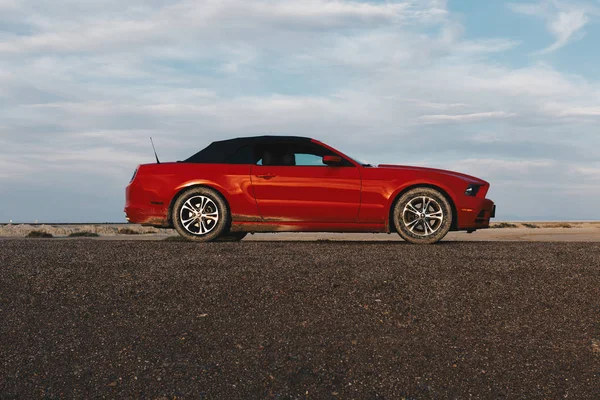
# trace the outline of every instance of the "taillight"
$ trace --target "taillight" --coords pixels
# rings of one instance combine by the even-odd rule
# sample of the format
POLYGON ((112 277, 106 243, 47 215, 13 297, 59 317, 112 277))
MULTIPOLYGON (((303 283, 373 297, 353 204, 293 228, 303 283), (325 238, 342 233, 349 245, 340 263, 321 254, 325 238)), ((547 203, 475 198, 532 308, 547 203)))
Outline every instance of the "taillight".
POLYGON ((134 171, 133 175, 129 183, 133 182, 134 178, 135 179, 138 169, 137 167, 134 171))

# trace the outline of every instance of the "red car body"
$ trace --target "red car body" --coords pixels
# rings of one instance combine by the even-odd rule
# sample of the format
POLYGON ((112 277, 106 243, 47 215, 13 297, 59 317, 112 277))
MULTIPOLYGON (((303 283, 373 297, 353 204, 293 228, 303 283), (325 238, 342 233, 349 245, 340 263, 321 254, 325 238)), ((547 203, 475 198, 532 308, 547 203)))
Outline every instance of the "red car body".
MULTIPOLYGON (((445 170, 395 165, 366 166, 314 139, 300 138, 327 149, 349 163, 348 167, 259 165, 250 163, 172 162, 140 165, 126 189, 125 211, 128 222, 167 228, 173 228, 172 207, 179 194, 190 188, 200 186, 214 189, 225 198, 231 213, 230 232, 273 232, 292 231, 327 232, 394 232, 395 228, 390 215, 394 202, 403 193, 415 187, 432 187, 443 193, 451 203, 453 211, 452 230, 472 231, 489 227, 490 218, 495 217, 495 204, 486 197, 490 183, 475 177, 445 170), (467 195, 465 191, 471 184, 478 187, 477 195, 467 195)), ((271 138, 282 140, 288 137, 261 137, 256 139, 267 140, 271 138)))

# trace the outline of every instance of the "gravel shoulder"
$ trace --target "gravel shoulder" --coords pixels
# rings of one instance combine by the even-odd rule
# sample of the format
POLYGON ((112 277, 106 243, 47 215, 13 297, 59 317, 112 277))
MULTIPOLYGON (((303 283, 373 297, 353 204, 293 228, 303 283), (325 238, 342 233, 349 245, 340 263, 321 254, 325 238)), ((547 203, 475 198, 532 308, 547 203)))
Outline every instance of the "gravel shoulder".
MULTIPOLYGON (((470 235, 465 232, 451 232, 442 240, 447 241, 500 241, 551 242, 600 242, 600 222, 572 222, 540 222, 492 223, 492 229, 480 230, 470 235)), ((80 233, 91 233, 99 236, 93 240, 162 240, 170 236, 178 236, 174 229, 160 229, 133 224, 51 224, 47 225, 13 224, 0 224, 0 240, 5 240, 11 238, 23 238, 33 231, 48 233, 59 239, 73 239, 68 236, 80 233)), ((320 240, 337 241, 403 241, 396 233, 391 234, 331 233, 267 233, 263 234, 248 235, 245 240, 250 241, 316 241, 320 240)))
POLYGON ((0 240, 0 398, 58 398, 361 399, 521 398, 526 399, 567 398, 598 399, 600 392, 600 243, 447 242, 425 248, 397 242, 258 242, 200 244, 176 242, 31 239, 0 240))

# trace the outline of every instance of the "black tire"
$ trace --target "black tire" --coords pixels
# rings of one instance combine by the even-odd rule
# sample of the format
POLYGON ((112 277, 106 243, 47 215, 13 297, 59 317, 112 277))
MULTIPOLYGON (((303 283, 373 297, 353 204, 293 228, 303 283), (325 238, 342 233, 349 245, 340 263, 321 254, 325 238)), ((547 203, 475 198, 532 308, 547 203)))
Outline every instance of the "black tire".
POLYGON ((217 238, 216 241, 219 242, 237 242, 241 241, 244 237, 246 237, 248 233, 246 232, 230 232, 225 234, 224 234, 217 238))
POLYGON ((412 189, 401 196, 396 203, 392 211, 392 215, 395 226, 398 233, 402 238, 408 242, 416 244, 433 244, 438 242, 445 237, 451 227, 453 216, 452 208, 446 197, 440 191, 430 188, 422 187, 412 189), (423 207, 427 207, 426 212, 422 212, 423 207))
POLYGON ((181 236, 188 240, 194 241, 207 242, 213 241, 220 237, 228 229, 230 222, 230 213, 227 204, 221 195, 216 191, 212 189, 204 187, 200 187, 187 190, 178 197, 173 207, 172 214, 172 219, 174 227, 181 236), (193 213, 197 213, 197 218, 193 213), (212 218, 217 217, 216 221, 212 218), (194 210, 192 213, 191 206, 194 210))

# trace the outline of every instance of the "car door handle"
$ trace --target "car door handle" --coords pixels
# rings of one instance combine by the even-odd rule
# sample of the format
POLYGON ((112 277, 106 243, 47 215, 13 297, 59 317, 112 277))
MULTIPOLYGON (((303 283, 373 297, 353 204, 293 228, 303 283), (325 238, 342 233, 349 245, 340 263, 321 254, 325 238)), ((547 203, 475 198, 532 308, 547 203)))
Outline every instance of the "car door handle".
POLYGON ((260 178, 268 180, 273 178, 276 176, 272 174, 265 174, 263 175, 256 175, 257 178, 260 178))

